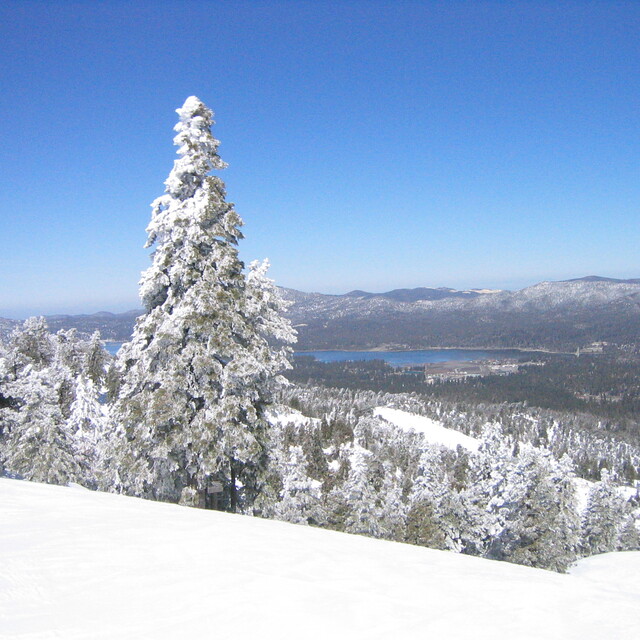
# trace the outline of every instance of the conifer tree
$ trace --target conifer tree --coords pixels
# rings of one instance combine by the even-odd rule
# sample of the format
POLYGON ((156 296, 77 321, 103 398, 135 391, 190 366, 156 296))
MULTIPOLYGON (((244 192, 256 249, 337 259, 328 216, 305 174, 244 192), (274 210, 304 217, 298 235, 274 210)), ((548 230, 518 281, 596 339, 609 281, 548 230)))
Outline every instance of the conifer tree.
POLYGON ((321 483, 310 478, 306 471, 306 462, 302 447, 298 446, 291 446, 288 451, 287 461, 283 464, 282 475, 282 488, 280 492, 279 499, 273 507, 274 518, 298 524, 324 524, 326 519, 321 499, 321 483))
POLYGON ((354 443, 350 460, 351 466, 349 476, 340 491, 340 497, 344 502, 346 510, 343 526, 343 530, 350 533, 380 537, 382 532, 381 520, 377 511, 377 497, 372 476, 374 472, 372 461, 373 456, 371 452, 354 443))
POLYGON ((386 462, 381 465, 380 471, 384 474, 380 487, 379 494, 377 501, 378 505, 377 510, 380 522, 379 529, 379 537, 391 540, 399 541, 403 539, 406 526, 407 507, 402 499, 402 492, 401 475, 390 463, 386 462))
POLYGON ((507 467, 507 471, 498 483, 489 505, 499 529, 492 541, 487 555, 493 558, 530 566, 546 568, 562 572, 576 559, 579 526, 571 467, 568 457, 557 462, 547 450, 535 448, 528 444, 522 446, 518 454, 507 467))
POLYGON ((465 552, 474 555, 487 555, 494 558, 494 547, 502 526, 498 512, 502 501, 499 497, 505 489, 506 479, 513 464, 510 448, 507 443, 501 425, 497 423, 486 423, 483 427, 479 449, 469 460, 467 484, 461 492, 461 499, 465 506, 466 520, 465 552))
POLYGON ((80 374, 76 380, 75 391, 75 397, 70 409, 67 431, 74 441, 74 445, 78 460, 82 462, 82 477, 77 480, 86 486, 92 486, 96 484, 97 467, 102 451, 106 420, 105 411, 106 407, 100 404, 98 390, 90 375, 80 374))
POLYGON ((75 389, 73 372, 67 363, 69 352, 79 352, 82 346, 75 332, 61 333, 54 336, 50 334, 44 318, 29 318, 13 332, 0 371, 0 395, 3 399, 0 408, 0 427, 2 444, 0 456, 6 469, 31 480, 60 484, 83 481, 87 477, 89 464, 83 453, 77 450, 76 443, 68 422, 75 389))
POLYGON ((581 528, 581 550, 586 555, 591 555, 615 551, 619 533, 626 516, 624 500, 618 493, 608 470, 604 467, 601 472, 601 480, 594 485, 589 492, 587 500, 587 505, 582 517, 581 528))
POLYGON ((14 330, 10 337, 8 348, 9 363, 14 376, 18 374, 21 370, 29 366, 40 369, 53 363, 57 351, 54 338, 49 332, 45 317, 30 317, 19 327, 14 330))
POLYGON ((108 367, 112 359, 109 354, 105 349, 99 332, 95 330, 85 347, 83 358, 82 369, 85 375, 99 388, 105 384, 108 367))
POLYGON ((179 116, 175 137, 179 158, 165 183, 166 193, 153 202, 146 247, 154 247, 152 264, 143 274, 139 290, 146 311, 137 322, 131 341, 123 346, 118 355, 118 367, 122 378, 114 409, 115 421, 121 431, 118 473, 122 488, 133 493, 178 501, 183 492, 204 505, 207 486, 213 481, 223 481, 229 508, 235 511, 238 500, 236 486, 242 486, 245 500, 250 503, 260 486, 267 459, 265 408, 276 371, 286 366, 286 352, 271 345, 269 339, 291 339, 291 328, 279 315, 280 302, 264 276, 265 265, 246 280, 237 250, 242 222, 231 203, 227 203, 224 182, 209 172, 227 166, 218 156, 218 142, 212 135, 213 114, 198 98, 191 96, 177 112, 179 116))
POLYGON ((9 436, 4 455, 6 468, 30 480, 55 484, 66 484, 83 480, 86 474, 83 468, 83 458, 76 450, 73 436, 69 431, 60 401, 61 388, 66 382, 68 372, 57 366, 31 371, 19 380, 16 386, 20 394, 20 405, 9 420, 9 436))
POLYGON ((619 551, 623 551, 640 550, 640 532, 636 524, 637 519, 634 513, 632 512, 627 514, 620 526, 619 529, 616 548, 619 551))
POLYGON ((414 481, 409 498, 409 507, 406 524, 405 540, 410 543, 437 549, 446 549, 445 537, 441 527, 441 514, 439 510, 439 503, 442 493, 451 489, 446 486, 443 467, 439 449, 434 446, 427 446, 420 456, 418 473, 414 481))
POLYGON ((420 457, 417 474, 414 480, 409 499, 410 505, 406 520, 405 540, 413 544, 457 552, 468 551, 469 523, 470 515, 463 497, 453 485, 453 468, 447 469, 443 459, 443 451, 436 446, 428 445, 423 451, 420 457))

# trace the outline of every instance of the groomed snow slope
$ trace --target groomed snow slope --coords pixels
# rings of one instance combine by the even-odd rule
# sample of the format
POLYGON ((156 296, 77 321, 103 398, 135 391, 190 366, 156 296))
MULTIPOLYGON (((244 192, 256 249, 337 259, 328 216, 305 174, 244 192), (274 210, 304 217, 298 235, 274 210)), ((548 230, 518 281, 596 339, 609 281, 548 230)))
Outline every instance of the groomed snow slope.
POLYGON ((385 407, 378 407, 374 409, 373 414, 406 431, 413 431, 423 434, 426 441, 432 444, 441 445, 454 450, 459 445, 470 451, 477 451, 480 443, 477 439, 466 435, 456 430, 445 427, 439 422, 427 417, 414 414, 401 410, 385 407))
POLYGON ((269 639, 318 638, 350 639, 498 638, 575 640, 640 637, 640 593, 637 580, 626 587, 617 583, 624 575, 640 574, 640 552, 599 557, 593 580, 588 560, 575 575, 563 575, 444 552, 288 524, 84 491, 0 478, 0 638, 129 639, 162 638, 269 639))

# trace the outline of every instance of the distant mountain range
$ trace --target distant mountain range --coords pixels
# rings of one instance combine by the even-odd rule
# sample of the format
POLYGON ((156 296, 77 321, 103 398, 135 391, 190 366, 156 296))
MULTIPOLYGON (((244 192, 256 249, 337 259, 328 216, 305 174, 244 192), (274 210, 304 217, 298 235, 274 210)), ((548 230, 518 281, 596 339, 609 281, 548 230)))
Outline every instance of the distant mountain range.
MULTIPOLYGON (((572 350, 595 341, 606 341, 621 344, 640 344, 640 279, 626 280, 589 276, 584 278, 557 282, 544 282, 516 291, 478 289, 461 291, 448 288, 430 288, 400 289, 382 293, 355 291, 342 295, 329 295, 282 289, 283 295, 291 304, 288 314, 299 334, 298 349, 413 349, 434 347, 529 348, 572 350)), ((88 315, 46 317, 52 330, 74 327, 85 334, 98 329, 107 341, 125 341, 129 337, 139 310, 118 314, 104 312, 88 315)), ((17 323, 0 319, 0 330, 6 332, 17 323)))
POLYGON ((369 299, 379 297, 400 302, 410 303, 422 300, 441 300, 445 298, 460 298, 465 299, 474 298, 480 295, 488 293, 494 293, 498 290, 480 290, 476 289, 461 291, 444 287, 438 288, 427 288, 422 287, 411 289, 398 289, 383 293, 373 293, 357 290, 352 291, 342 296, 363 299, 369 299))
MULTIPOLYGON (((46 316, 47 323, 52 333, 64 329, 77 328, 80 333, 87 336, 98 330, 104 340, 110 341, 121 342, 128 340, 130 336, 137 317, 142 314, 142 310, 138 309, 117 314, 103 311, 92 314, 70 315, 56 315, 46 316)), ((3 318, 0 318, 0 337, 8 335, 20 322, 3 318)))
POLYGON ((557 350, 572 350, 595 341, 607 341, 621 344, 640 343, 640 279, 622 280, 591 276, 584 278, 558 282, 545 282, 517 291, 433 289, 404 289, 378 294, 356 291, 339 296, 284 290, 285 297, 292 303, 289 314, 299 333, 299 347, 303 349, 411 349, 435 347, 454 347, 537 348, 557 350))

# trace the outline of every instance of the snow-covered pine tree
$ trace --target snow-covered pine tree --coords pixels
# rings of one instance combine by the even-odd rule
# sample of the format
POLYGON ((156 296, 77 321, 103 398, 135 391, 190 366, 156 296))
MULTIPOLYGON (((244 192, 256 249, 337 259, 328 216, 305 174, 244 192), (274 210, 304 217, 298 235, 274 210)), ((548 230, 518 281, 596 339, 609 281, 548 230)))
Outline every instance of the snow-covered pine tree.
POLYGON ((230 510, 235 510, 238 501, 236 487, 242 485, 244 498, 249 504, 259 488, 267 457, 265 407, 270 398, 270 390, 276 371, 286 366, 286 352, 271 345, 269 339, 289 340, 292 336, 290 325, 279 315, 279 302, 263 273, 265 269, 255 269, 247 281, 235 246, 241 238, 242 221, 226 198, 224 182, 209 173, 227 166, 218 156, 218 141, 212 135, 213 114, 198 98, 191 96, 178 111, 175 142, 179 157, 166 182, 166 193, 152 203, 152 218, 148 228, 147 247, 155 246, 151 266, 142 276, 140 292, 146 313, 138 319, 131 342, 122 346, 117 359, 122 378, 113 413, 121 433, 118 472, 122 488, 132 493, 179 501, 183 491, 205 504, 207 486, 213 481, 223 481, 230 510))
POLYGON ((506 467, 506 472, 496 484, 489 506, 499 529, 489 548, 488 557, 530 566, 564 572, 576 558, 579 524, 576 506, 575 488, 572 479, 571 463, 566 457, 558 462, 548 450, 540 449, 526 444, 521 446, 519 453, 506 467))
POLYGON ((382 530, 380 518, 377 512, 377 493, 374 486, 373 478, 375 462, 372 453, 355 442, 351 448, 350 465, 350 472, 343 486, 332 491, 333 496, 329 496, 330 504, 343 503, 345 514, 341 529, 349 533, 381 537, 382 530))
POLYGON ((301 446, 293 446, 288 449, 288 459, 284 462, 282 472, 282 488, 280 492, 279 499, 273 506, 273 516, 277 519, 299 524, 308 524, 321 525, 325 524, 326 517, 322 503, 321 483, 309 477, 306 470, 306 460, 301 446))
POLYGON ((582 516, 581 529, 581 549, 584 555, 592 555, 615 551, 620 530, 627 516, 624 500, 618 492, 607 469, 602 468, 600 481, 594 484, 588 495, 586 508, 582 516))
POLYGON ((633 512, 629 512, 619 527, 617 541, 616 550, 623 551, 640 550, 640 531, 636 525, 637 517, 633 512))
POLYGON ((57 350, 54 338, 49 332, 45 317, 31 317, 26 319, 22 326, 15 329, 11 334, 8 346, 8 356, 10 363, 10 368, 15 377, 21 370, 30 365, 38 369, 45 367, 53 363, 57 350))
POLYGON ((405 540, 413 544, 458 552, 467 552, 471 516, 467 511, 467 506, 462 495, 455 489, 453 477, 454 467, 447 468, 445 461, 446 451, 434 445, 427 445, 423 450, 419 460, 418 469, 409 497, 409 508, 406 520, 405 540))
POLYGON ((95 331, 85 346, 82 367, 84 374, 89 377, 94 384, 100 389, 106 382, 107 371, 112 360, 111 356, 105 349, 99 332, 95 331))
POLYGON ((2 434, 2 446, 0 450, 0 458, 7 470, 35 481, 65 484, 78 479, 79 466, 74 454, 73 438, 69 436, 66 420, 72 398, 73 382, 71 370, 59 360, 59 341, 49 333, 45 318, 28 318, 22 326, 15 329, 11 335, 0 371, 0 395, 4 399, 0 408, 0 430, 2 434))
POLYGON ((427 445, 420 457, 418 472, 413 484, 409 497, 409 507, 406 520, 405 541, 416 545, 439 549, 446 549, 445 535, 440 525, 441 514, 439 510, 440 498, 444 492, 451 491, 451 487, 447 485, 439 448, 435 446, 427 445))
POLYGON ((14 388, 19 394, 19 405, 17 409, 6 413, 9 434, 4 453, 4 464, 7 469, 33 481, 64 485, 70 482, 81 482, 86 476, 85 461, 76 449, 74 439, 67 426, 66 418, 62 413, 61 393, 68 380, 69 372, 63 366, 52 366, 41 369, 31 369, 16 381, 14 388))
POLYGON ((81 374, 76 379, 74 400, 71 405, 67 431, 73 437, 75 450, 82 465, 83 476, 77 480, 86 486, 95 486, 98 473, 98 464, 103 446, 103 442, 107 420, 106 407, 99 402, 99 391, 92 379, 89 375, 81 374))
POLYGON ((490 421, 483 426, 479 450, 470 457, 466 483, 460 493, 466 511, 465 534, 465 552, 474 555, 488 555, 493 558, 494 553, 492 548, 501 530, 502 526, 496 507, 496 502, 500 504, 499 496, 505 491, 506 479, 513 465, 512 452, 500 423, 490 421))
POLYGON ((388 462, 384 462, 379 468, 383 476, 377 501, 377 511, 379 518, 379 537, 390 540, 399 541, 403 540, 406 527, 407 506, 402 499, 402 474, 388 462))
POLYGON ((8 386, 12 378, 12 372, 10 371, 9 354, 4 344, 0 340, 0 475, 4 474, 4 460, 6 452, 6 448, 10 430, 10 426, 7 417, 10 408, 15 401, 10 395, 8 386))

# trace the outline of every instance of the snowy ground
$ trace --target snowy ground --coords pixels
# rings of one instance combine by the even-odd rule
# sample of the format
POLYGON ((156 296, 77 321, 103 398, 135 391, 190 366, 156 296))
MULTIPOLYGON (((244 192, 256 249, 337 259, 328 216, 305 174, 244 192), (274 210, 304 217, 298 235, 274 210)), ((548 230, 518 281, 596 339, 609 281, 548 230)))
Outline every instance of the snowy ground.
POLYGON ((321 421, 318 419, 305 416, 299 411, 286 407, 282 407, 280 411, 275 411, 268 415, 269 422, 274 425, 278 425, 282 427, 292 424, 298 427, 303 427, 311 425, 319 426, 321 421))
POLYGON ((79 488, 63 488, 0 478, 0 638, 63 639, 264 638, 282 640, 297 638, 371 639, 458 638, 563 639, 640 638, 640 553, 610 554, 585 561, 569 576, 444 552, 305 527, 92 492, 79 488))
POLYGON ((401 410, 385 407, 378 407, 374 409, 374 415, 379 416, 403 430, 412 431, 424 434, 425 441, 430 443, 444 446, 453 450, 459 445, 470 451, 477 451, 479 444, 479 440, 452 429, 447 428, 437 421, 427 417, 414 414, 401 410))

